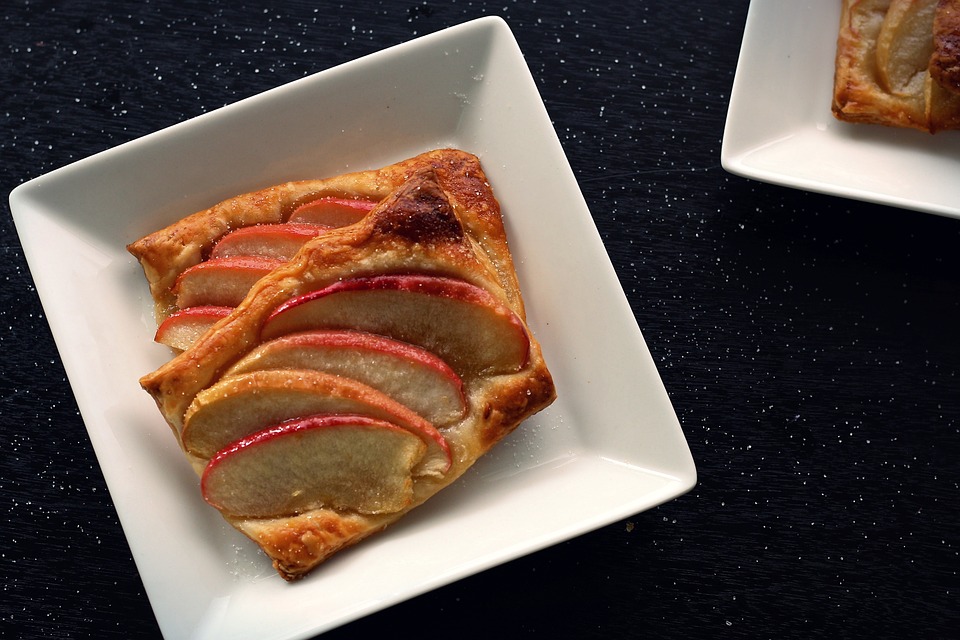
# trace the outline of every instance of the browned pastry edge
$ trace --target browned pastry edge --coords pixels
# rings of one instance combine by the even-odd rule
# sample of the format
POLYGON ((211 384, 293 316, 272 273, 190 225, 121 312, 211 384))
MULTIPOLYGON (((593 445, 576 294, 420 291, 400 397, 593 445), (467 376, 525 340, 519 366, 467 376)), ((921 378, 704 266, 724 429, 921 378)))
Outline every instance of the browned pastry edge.
POLYGON ((939 0, 935 16, 933 33, 934 51, 931 57, 930 72, 934 80, 947 91, 956 94, 960 94, 960 0, 939 0))

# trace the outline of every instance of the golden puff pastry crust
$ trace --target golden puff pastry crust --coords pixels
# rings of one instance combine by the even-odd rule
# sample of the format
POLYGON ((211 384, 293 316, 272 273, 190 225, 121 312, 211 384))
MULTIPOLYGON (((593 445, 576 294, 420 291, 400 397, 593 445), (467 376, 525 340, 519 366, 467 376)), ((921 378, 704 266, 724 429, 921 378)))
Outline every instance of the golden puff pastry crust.
POLYGON ((960 128, 960 98, 951 87, 955 84, 957 22, 952 16, 958 0, 841 0, 841 17, 836 51, 832 111, 837 119, 848 122, 915 129, 930 132, 960 128))
MULTIPOLYGON (((530 416, 548 406, 557 394, 539 344, 528 327, 519 285, 497 201, 477 158, 459 150, 444 149, 427 153, 383 169, 344 175, 324 180, 291 183, 227 200, 130 245, 130 251, 140 259, 161 314, 171 306, 170 288, 178 273, 202 257, 219 235, 236 226, 283 220, 298 203, 322 193, 378 199, 376 207, 358 223, 332 230, 306 243, 296 256, 258 281, 239 305, 189 347, 140 381, 183 446, 184 417, 196 395, 220 381, 230 366, 263 343, 261 330, 271 313, 291 298, 351 278, 391 274, 415 274, 455 279, 479 287, 518 318, 528 338, 526 354, 520 369, 490 373, 480 370, 462 372, 466 412, 461 419, 440 429, 450 450, 451 463, 445 474, 414 477, 412 502, 394 513, 367 514, 325 507, 268 517, 251 517, 222 512, 228 523, 260 545, 284 580, 299 579, 331 555, 379 531, 457 479, 486 452, 530 416)), ((185 455, 201 475, 208 462, 184 449, 185 455)))

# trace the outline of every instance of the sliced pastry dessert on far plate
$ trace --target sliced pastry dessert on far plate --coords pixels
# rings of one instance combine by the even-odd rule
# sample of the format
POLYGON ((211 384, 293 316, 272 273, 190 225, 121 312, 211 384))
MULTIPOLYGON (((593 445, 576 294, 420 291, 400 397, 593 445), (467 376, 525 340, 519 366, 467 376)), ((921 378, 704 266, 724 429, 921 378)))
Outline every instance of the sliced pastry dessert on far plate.
POLYGON ((917 129, 933 133, 943 130, 960 129, 960 0, 837 0, 841 5, 841 18, 837 42, 832 111, 842 121, 917 129))

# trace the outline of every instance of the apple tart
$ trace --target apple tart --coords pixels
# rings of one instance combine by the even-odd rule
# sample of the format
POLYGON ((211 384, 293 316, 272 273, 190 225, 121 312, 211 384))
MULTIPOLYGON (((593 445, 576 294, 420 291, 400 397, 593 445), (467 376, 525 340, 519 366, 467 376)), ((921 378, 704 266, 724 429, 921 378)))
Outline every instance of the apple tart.
POLYGON ((843 0, 836 56, 832 111, 837 118, 844 121, 917 129, 934 133, 941 130, 960 129, 960 0, 843 0))
POLYGON ((231 525, 258 544, 284 579, 297 580, 335 553, 386 527, 460 477, 476 460, 530 416, 552 403, 556 392, 539 344, 530 330, 499 206, 476 156, 444 148, 377 170, 285 184, 231 198, 128 245, 143 267, 155 305, 159 327, 155 339, 174 348, 174 357, 139 381, 154 400, 199 478, 201 494, 231 525))

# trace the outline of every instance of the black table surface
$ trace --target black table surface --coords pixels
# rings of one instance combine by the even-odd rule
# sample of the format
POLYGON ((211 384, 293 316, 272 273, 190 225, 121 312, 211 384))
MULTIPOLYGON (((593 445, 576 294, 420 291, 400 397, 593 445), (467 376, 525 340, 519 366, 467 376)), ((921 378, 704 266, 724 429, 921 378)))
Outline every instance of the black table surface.
MULTIPOLYGON (((505 0, 334 2, 69 2, 10 0, 1 8, 0 182, 7 193, 22 182, 110 147, 343 62, 482 15, 503 16, 517 37, 681 422, 699 471, 694 490, 661 506, 410 600, 327 633, 329 638, 420 632, 455 637, 812 637, 950 637, 960 622, 958 483, 960 360, 960 220, 789 189, 732 176, 720 166, 720 145, 748 7, 748 0, 605 3, 505 0)), ((6 637, 69 638, 158 638, 158 628, 66 378, 5 201, 0 230, 0 449, 1 633, 6 637)))

